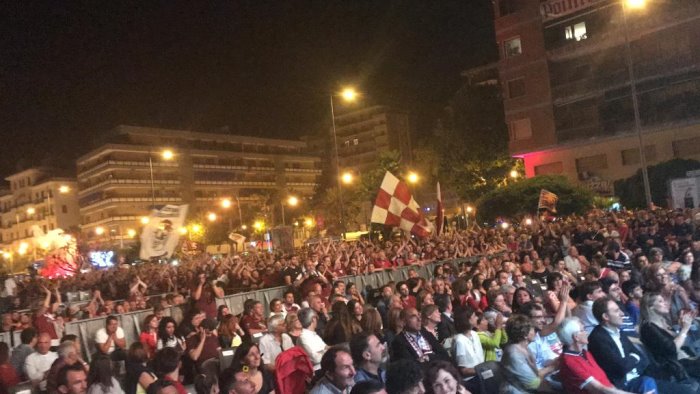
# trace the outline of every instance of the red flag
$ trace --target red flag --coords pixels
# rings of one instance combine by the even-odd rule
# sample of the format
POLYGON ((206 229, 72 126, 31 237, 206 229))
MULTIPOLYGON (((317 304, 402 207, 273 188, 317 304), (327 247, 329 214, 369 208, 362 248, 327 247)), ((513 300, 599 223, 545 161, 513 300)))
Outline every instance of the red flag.
POLYGON ((421 237, 427 237, 433 230, 431 224, 425 220, 416 201, 413 198, 406 184, 389 172, 386 172, 376 199, 372 213, 371 222, 400 227, 402 230, 407 231, 421 237))
POLYGON ((439 237, 442 233, 442 227, 445 223, 445 210, 442 206, 442 193, 440 193, 440 182, 438 182, 438 207, 437 218, 435 218, 436 223, 435 224, 435 232, 439 237))

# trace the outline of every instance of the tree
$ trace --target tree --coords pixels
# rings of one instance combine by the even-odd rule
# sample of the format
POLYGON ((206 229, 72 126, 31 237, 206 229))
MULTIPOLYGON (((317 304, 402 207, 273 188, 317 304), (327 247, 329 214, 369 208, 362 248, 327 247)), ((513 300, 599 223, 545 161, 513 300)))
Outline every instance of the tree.
MULTIPOLYGON (((668 182, 674 178, 681 178, 685 177, 686 172, 691 170, 700 169, 700 161, 689 159, 675 159, 647 167, 648 171, 652 201, 656 204, 665 206, 668 198, 668 182)), ((615 194, 620 197, 620 201, 622 205, 628 208, 643 208, 646 204, 641 169, 636 174, 628 178, 615 181, 614 184, 615 194)))
POLYGON ((556 194, 559 198, 557 205, 558 215, 580 214, 585 212, 593 206, 593 195, 589 190, 572 184, 564 176, 538 176, 532 178, 515 181, 491 191, 477 201, 477 218, 481 221, 493 221, 499 217, 514 217, 526 214, 532 214, 537 212, 540 190, 545 189, 556 194))

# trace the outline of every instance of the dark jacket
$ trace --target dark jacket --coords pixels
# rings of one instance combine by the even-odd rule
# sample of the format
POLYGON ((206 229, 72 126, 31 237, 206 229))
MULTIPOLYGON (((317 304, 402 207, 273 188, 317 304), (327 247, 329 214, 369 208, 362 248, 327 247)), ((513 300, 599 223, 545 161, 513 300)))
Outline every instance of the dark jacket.
MULTIPOLYGON (((407 359, 415 361, 419 359, 418 355, 406 338, 403 332, 396 336, 392 343, 392 361, 403 359, 407 359)), ((439 342, 438 342, 433 335, 424 329, 421 329, 421 334, 428 342, 432 349, 432 354, 429 355, 429 361, 438 360, 450 361, 450 358, 447 352, 439 342)))
POLYGON ((438 339, 442 344, 448 338, 450 338, 456 335, 456 331, 454 323, 453 316, 449 317, 443 313, 441 315, 441 322, 437 325, 438 339))
POLYGON ((640 339, 653 359, 655 366, 660 367, 655 376, 668 380, 672 377, 681 380, 688 378, 687 372, 678 360, 678 352, 672 335, 655 324, 650 322, 645 322, 640 325, 640 339))
POLYGON ((624 358, 620 353, 618 348, 610 334, 602 325, 597 325, 593 330, 589 336, 588 349, 613 384, 620 389, 624 388, 626 380, 626 374, 636 368, 639 375, 644 375, 645 370, 649 364, 649 359, 644 353, 635 347, 624 332, 620 332, 620 340, 625 354, 624 358), (633 353, 637 355, 639 359, 631 355, 633 353))

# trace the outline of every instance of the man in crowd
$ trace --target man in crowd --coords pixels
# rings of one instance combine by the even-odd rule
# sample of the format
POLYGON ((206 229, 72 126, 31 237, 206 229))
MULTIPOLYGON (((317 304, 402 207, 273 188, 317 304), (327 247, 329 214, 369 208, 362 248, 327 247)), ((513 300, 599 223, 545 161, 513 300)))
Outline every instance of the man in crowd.
POLYGON ((409 286, 407 282, 402 281, 397 284, 397 288, 402 304, 403 308, 416 308, 417 303, 415 297, 409 293, 409 286))
POLYGON ((602 289, 600 283, 596 281, 587 281, 578 286, 577 292, 580 303, 573 309, 572 314, 580 319, 587 333, 590 333, 598 323, 592 312, 592 306, 595 300, 605 296, 605 294, 602 289))
POLYGON ((376 306, 377 310, 380 314, 384 327, 388 327, 388 323, 387 319, 390 308, 391 310, 392 298, 394 294, 392 287, 388 285, 384 285, 381 289, 381 293, 382 295, 376 306))
POLYGON ((165 381, 170 383, 176 389, 178 394, 188 394, 188 392, 179 380, 180 355, 175 348, 163 348, 157 352, 154 360, 153 361, 153 366, 156 373, 159 376, 165 381))
POLYGON ((435 301, 441 314, 441 319, 437 327, 438 337, 446 348, 451 348, 451 343, 445 343, 455 336, 457 332, 456 332, 453 314, 453 306, 450 298, 441 298, 435 301))
POLYGON ((189 337, 186 341, 186 347, 187 353, 190 358, 196 365, 198 369, 201 369, 202 364, 208 360, 218 357, 218 352, 220 348, 218 337, 215 333, 217 323, 215 319, 206 318, 200 325, 198 334, 189 337))
POLYGON ((89 364, 82 360, 77 344, 71 340, 65 340, 59 345, 57 353, 59 357, 54 361, 47 375, 47 392, 50 394, 54 394, 58 392, 59 383, 58 382, 58 378, 60 370, 67 365, 72 365, 76 364, 80 366, 88 372, 89 364))
POLYGON ((80 364, 70 364, 64 366, 58 373, 58 392, 62 394, 85 394, 87 391, 88 383, 87 374, 80 364))
POLYGON ((32 383, 32 385, 40 391, 46 391, 47 383, 46 378, 47 374, 53 363, 58 357, 56 353, 50 351, 51 343, 51 336, 47 333, 41 333, 38 338, 36 345, 36 351, 28 356, 25 361, 25 368, 26 374, 32 383))
POLYGON ((302 308, 297 315, 302 326, 302 330, 297 344, 302 347, 308 356, 313 366, 315 371, 321 369, 321 360, 323 355, 328 347, 321 337, 317 332, 317 324, 319 319, 317 314, 312 308, 302 308))
POLYGON ((426 392, 423 384, 423 369, 421 365, 412 360, 406 359, 402 359, 388 364, 387 369, 387 375, 386 390, 388 394, 423 394, 426 392))
POLYGON ((310 391, 311 394, 349 394, 354 383, 355 370, 350 352, 344 347, 340 346, 333 346, 326 351, 321 360, 321 370, 322 376, 310 391))
POLYGON ((111 315, 106 318, 106 323, 105 327, 98 330, 95 335, 95 344, 98 351, 109 356, 114 360, 126 360, 126 355, 124 350, 126 347, 126 342, 124 332, 120 326, 117 317, 113 315, 111 315))
POLYGON ((283 306, 287 313, 296 313, 301 307, 296 303, 295 302, 295 295, 293 290, 289 289, 290 290, 286 290, 283 296, 284 301, 283 306))
POLYGON ((33 353, 38 339, 36 330, 30 327, 23 330, 20 334, 21 343, 13 349, 10 361, 10 363, 16 370, 20 378, 26 378, 26 373, 24 365, 27 357, 32 353, 33 353))
POLYGON ((316 331, 319 335, 324 335, 326 326, 329 319, 327 309, 323 301, 321 296, 318 294, 314 294, 309 297, 309 307, 315 312, 317 316, 317 320, 316 331))
POLYGON ((432 334, 421 327, 421 316, 415 308, 409 308, 401 310, 401 318, 404 323, 404 329, 394 340, 392 344, 392 357, 396 359, 407 359, 422 363, 428 362, 437 359, 450 360, 447 352, 432 334))
POLYGON ((638 337, 638 334, 635 325, 632 320, 631 316, 628 315, 625 310, 625 306, 622 300, 623 293, 618 281, 611 278, 607 277, 600 280, 601 285, 603 290, 609 298, 616 303, 623 314, 623 324, 619 329, 632 337, 638 337))
POLYGON ((643 290, 640 284, 634 280, 629 280, 621 284, 622 292, 627 296, 627 301, 624 308, 626 315, 628 315, 633 325, 636 326, 640 323, 640 305, 643 294, 643 290))
POLYGON ((266 368, 274 371, 276 358, 282 351, 282 335, 286 330, 285 319, 279 315, 273 315, 268 320, 268 324, 269 332, 260 338, 259 346, 263 362, 266 368))
POLYGON ((352 338, 350 342, 350 352, 352 356, 356 371, 355 380, 356 383, 368 380, 375 380, 383 385, 386 381, 386 372, 380 367, 383 362, 386 348, 375 335, 368 333, 359 333, 352 338))

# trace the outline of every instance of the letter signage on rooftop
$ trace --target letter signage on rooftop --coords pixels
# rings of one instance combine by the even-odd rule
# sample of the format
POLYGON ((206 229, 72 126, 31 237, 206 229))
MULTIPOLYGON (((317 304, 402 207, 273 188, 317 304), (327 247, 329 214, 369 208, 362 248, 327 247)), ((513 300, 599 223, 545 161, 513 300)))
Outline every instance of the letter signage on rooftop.
POLYGON ((540 4, 540 12, 544 22, 545 22, 571 14, 588 7, 601 0, 549 0, 540 4))

